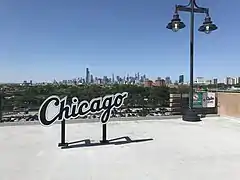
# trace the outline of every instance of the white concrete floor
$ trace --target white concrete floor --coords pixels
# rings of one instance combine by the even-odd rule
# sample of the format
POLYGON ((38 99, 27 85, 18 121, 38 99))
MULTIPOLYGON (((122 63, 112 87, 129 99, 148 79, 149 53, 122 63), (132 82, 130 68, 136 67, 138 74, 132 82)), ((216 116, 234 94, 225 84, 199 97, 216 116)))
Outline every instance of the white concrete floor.
MULTIPOLYGON (((27 126, 12 126, 0 127, 0 180, 240 180, 240 121, 224 118, 212 117, 210 118, 204 118, 202 122, 194 123, 184 122, 179 119, 172 119, 151 121, 119 122, 113 122, 108 125, 108 137, 109 139, 127 136, 134 140, 141 139, 154 138, 150 141, 117 145, 94 146, 90 147, 80 147, 68 149, 59 149, 57 145, 60 139, 60 125, 55 125, 51 127, 43 127, 39 125, 27 126)), ((67 124, 67 141, 74 141, 86 139, 90 139, 94 142, 98 142, 101 138, 101 125, 98 123, 67 124)))

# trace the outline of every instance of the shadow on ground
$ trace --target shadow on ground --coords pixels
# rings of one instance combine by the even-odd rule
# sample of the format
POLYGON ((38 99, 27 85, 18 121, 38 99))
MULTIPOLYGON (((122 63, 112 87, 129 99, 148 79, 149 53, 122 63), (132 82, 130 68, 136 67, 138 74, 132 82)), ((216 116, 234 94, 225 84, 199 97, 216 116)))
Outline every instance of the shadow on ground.
POLYGON ((151 141, 153 140, 152 138, 144 139, 139 139, 133 140, 129 137, 127 136, 123 136, 125 137, 121 137, 113 139, 108 140, 108 142, 107 143, 97 142, 92 143, 90 139, 88 139, 77 141, 67 143, 68 145, 64 147, 61 147, 61 149, 77 148, 86 147, 100 146, 109 145, 120 145, 132 143, 138 143, 147 141, 151 141))

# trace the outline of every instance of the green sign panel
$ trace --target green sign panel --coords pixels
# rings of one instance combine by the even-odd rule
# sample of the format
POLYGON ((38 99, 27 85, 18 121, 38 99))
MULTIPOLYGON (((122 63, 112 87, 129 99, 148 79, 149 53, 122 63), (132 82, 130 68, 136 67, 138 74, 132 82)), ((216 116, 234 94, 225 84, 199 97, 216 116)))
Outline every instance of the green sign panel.
POLYGON ((215 93, 209 92, 195 92, 193 95, 193 107, 196 108, 210 108, 215 107, 216 103, 215 93))
POLYGON ((197 92, 193 94, 193 107, 196 108, 202 108, 203 106, 203 92, 197 92))

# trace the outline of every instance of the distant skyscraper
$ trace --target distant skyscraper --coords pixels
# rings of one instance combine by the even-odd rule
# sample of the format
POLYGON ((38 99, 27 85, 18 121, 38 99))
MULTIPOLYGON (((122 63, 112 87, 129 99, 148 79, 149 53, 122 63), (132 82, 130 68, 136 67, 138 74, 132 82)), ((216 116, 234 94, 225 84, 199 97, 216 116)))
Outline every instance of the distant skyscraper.
POLYGON ((118 82, 122 81, 120 80, 120 76, 116 76, 117 82, 118 82))
POLYGON ((180 75, 179 78, 179 83, 182 84, 184 83, 184 75, 180 75))
POLYGON ((103 83, 106 84, 108 83, 108 77, 107 76, 103 76, 103 83))
POLYGON ((230 77, 226 77, 225 82, 225 84, 230 85, 232 84, 232 78, 230 77))
POLYGON ((239 81, 238 77, 233 78, 235 79, 235 84, 238 84, 239 82, 239 81))
POLYGON ((166 85, 167 84, 171 84, 171 78, 170 77, 166 77, 165 80, 166 85))
POLYGON ((146 79, 146 75, 144 73, 143 78, 144 82, 146 79))
POLYGON ((237 82, 237 84, 240 84, 240 77, 236 78, 238 79, 237 82))
POLYGON ((90 78, 90 82, 93 83, 94 83, 94 78, 92 74, 91 74, 90 78))
POLYGON ((112 74, 112 83, 116 82, 115 81, 114 74, 112 74))
POLYGON ((216 78, 213 79, 213 84, 216 84, 214 85, 218 84, 218 79, 216 78))
POLYGON ((90 72, 88 68, 86 68, 86 84, 89 84, 90 80, 90 72))

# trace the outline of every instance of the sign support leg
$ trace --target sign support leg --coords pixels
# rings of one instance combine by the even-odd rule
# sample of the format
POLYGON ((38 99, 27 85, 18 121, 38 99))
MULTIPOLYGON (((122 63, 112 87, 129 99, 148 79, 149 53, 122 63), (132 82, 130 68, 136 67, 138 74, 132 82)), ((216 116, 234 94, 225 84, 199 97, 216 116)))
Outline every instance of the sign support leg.
POLYGON ((64 118, 61 122, 61 133, 60 131, 61 135, 61 141, 58 145, 58 147, 64 147, 69 145, 65 142, 65 132, 66 132, 65 128, 66 124, 65 125, 65 120, 64 118))
POLYGON ((100 141, 102 144, 106 144, 110 142, 107 140, 107 124, 103 124, 102 127, 102 140, 100 141))

